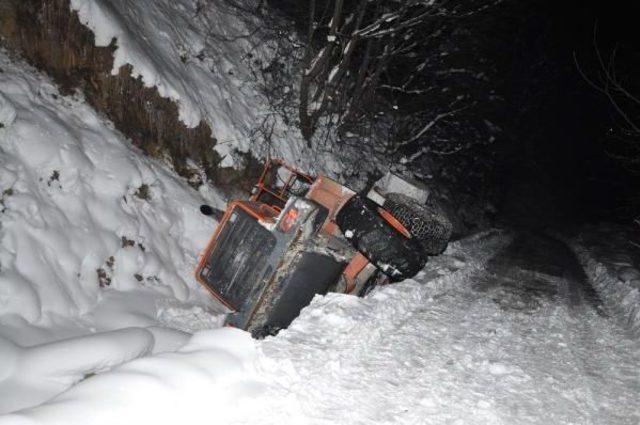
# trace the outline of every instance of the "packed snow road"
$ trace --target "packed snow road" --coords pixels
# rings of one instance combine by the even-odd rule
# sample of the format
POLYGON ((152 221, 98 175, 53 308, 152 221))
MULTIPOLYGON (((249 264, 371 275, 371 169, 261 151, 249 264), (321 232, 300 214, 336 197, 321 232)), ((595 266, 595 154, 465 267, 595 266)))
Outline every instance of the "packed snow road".
POLYGON ((381 302, 360 317, 361 327, 339 329, 349 307, 343 306, 344 312, 336 313, 337 302, 315 311, 320 323, 300 329, 299 323, 283 337, 264 342, 263 351, 282 362, 291 361, 294 370, 306 372, 282 381, 282 388, 295 388, 307 413, 319 423, 458 423, 637 424, 640 420, 637 407, 640 400, 640 346, 625 335, 600 309, 596 296, 587 284, 576 260, 566 246, 557 241, 522 234, 483 267, 483 261, 473 263, 469 258, 482 258, 477 247, 463 255, 464 249, 437 260, 435 271, 462 266, 446 277, 432 280, 426 275, 419 277, 425 283, 421 286, 403 285, 381 291, 361 303, 381 302))
MULTIPOLYGON (((640 345, 615 324, 615 320, 608 318, 577 260, 567 246, 550 238, 528 234, 523 234, 489 263, 485 275, 473 285, 472 290, 494 302, 500 309, 497 322, 485 324, 504 330, 490 343, 496 350, 484 360, 491 362, 493 358, 512 367, 515 373, 507 373, 506 379, 525 378, 512 387, 498 380, 491 386, 495 401, 499 402, 502 414, 513 415, 513 424, 528 416, 530 422, 597 424, 636 424, 640 422, 640 415, 637 407, 640 400, 640 345)), ((509 371, 500 367, 496 372, 509 371)), ((478 326, 486 327, 480 320, 478 326)))
POLYGON ((227 329, 200 333, 179 352, 138 360, 81 383, 49 404, 0 419, 0 423, 173 423, 208 423, 243 424, 533 424, 638 424, 640 346, 604 314, 568 248, 554 240, 525 234, 513 238, 491 231, 454 244, 445 255, 437 258, 415 280, 377 289, 364 299, 336 294, 316 298, 289 329, 272 338, 254 342, 245 334, 227 329))

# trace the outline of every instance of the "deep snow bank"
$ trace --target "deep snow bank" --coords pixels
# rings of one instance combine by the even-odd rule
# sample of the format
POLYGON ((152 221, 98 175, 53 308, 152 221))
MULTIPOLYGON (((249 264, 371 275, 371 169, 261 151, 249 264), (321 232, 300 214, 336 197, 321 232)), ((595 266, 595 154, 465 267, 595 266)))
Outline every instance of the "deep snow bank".
POLYGON ((66 389, 85 374, 101 371, 149 352, 175 350, 189 338, 186 332, 219 326, 220 317, 212 314, 210 298, 199 288, 192 275, 199 252, 209 238, 216 223, 199 213, 199 205, 205 200, 223 208, 223 201, 210 188, 197 193, 167 168, 141 154, 79 98, 62 97, 50 81, 23 63, 13 61, 0 50, 0 350, 3 354, 0 369, 0 412, 40 403, 66 389), (91 334, 132 326, 148 328, 95 335, 91 334))
POLYGON ((0 261, 2 265, 0 306, 3 314, 15 313, 30 322, 46 321, 51 314, 67 315, 84 313, 94 306, 100 295, 108 289, 125 290, 150 288, 184 301, 197 298, 191 273, 200 248, 205 244, 213 226, 211 220, 200 215, 198 207, 203 197, 185 187, 185 183, 166 169, 129 146, 117 132, 78 99, 62 97, 47 79, 11 62, 4 53, 0 53, 0 115, 3 119, 0 131, 0 189, 2 200, 0 261))
POLYGON ((90 377, 56 399, 56 402, 15 415, 0 416, 0 424, 25 424, 40 423, 66 425, 75 424, 187 424, 235 423, 234 419, 252 410, 252 399, 265 391, 265 387, 251 366, 256 354, 254 344, 249 334, 233 329, 226 328, 198 333, 185 346, 174 353, 168 353, 137 360, 122 366, 106 374, 90 377))
MULTIPOLYGON (((197 333, 187 344, 176 352, 136 360, 104 374, 87 379, 49 403, 11 415, 0 416, 0 425, 39 424, 188 424, 308 424, 421 423, 412 420, 433 408, 434 404, 424 404, 424 394, 416 393, 415 375, 410 364, 397 367, 404 359, 389 351, 373 349, 407 323, 411 323, 416 311, 427 310, 453 290, 463 290, 469 286, 469 279, 482 272, 487 261, 510 241, 507 235, 489 232, 452 245, 445 255, 434 260, 417 279, 378 288, 365 299, 342 294, 318 295, 288 329, 263 341, 254 341, 248 333, 228 328, 197 333), (403 406, 414 406, 414 410, 399 413, 398 406, 388 409, 393 402, 403 406), (408 372, 400 380, 401 368, 408 372)), ((408 338, 396 345, 409 357, 420 350, 425 334, 432 332, 427 325, 416 338, 408 338)), ((438 384, 428 379, 421 384, 438 384)))
POLYGON ((129 328, 119 330, 68 339, 44 344, 29 348, 20 347, 10 341, 0 338, 0 352, 2 356, 2 364, 0 368, 0 386, 3 390, 0 400, 0 412, 8 412, 45 402, 53 396, 62 392, 91 374, 103 372, 113 367, 147 354, 151 352, 155 342, 152 333, 147 330, 139 328, 129 328))
POLYGON ((569 242, 581 263, 591 282, 604 303, 608 313, 615 317, 623 327, 629 329, 636 335, 640 335, 640 249, 629 242, 632 237, 637 238, 633 230, 610 224, 609 225, 589 226, 582 231, 580 236, 569 242))

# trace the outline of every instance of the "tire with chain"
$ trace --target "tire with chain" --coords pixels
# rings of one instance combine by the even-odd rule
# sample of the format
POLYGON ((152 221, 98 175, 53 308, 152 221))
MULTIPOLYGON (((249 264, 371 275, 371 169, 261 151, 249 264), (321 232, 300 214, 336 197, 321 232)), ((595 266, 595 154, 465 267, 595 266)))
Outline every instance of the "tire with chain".
POLYGON ((438 255, 445 251, 452 234, 452 224, 438 205, 432 200, 428 201, 426 205, 422 205, 413 199, 403 194, 397 193, 391 193, 386 196, 384 208, 390 212, 421 244, 428 255, 438 255))
POLYGON ((372 263, 393 281, 399 281, 413 277, 424 268, 428 258, 417 238, 407 238, 387 222, 378 211, 379 206, 365 197, 356 194, 341 208, 336 217, 336 222, 348 241, 372 263))

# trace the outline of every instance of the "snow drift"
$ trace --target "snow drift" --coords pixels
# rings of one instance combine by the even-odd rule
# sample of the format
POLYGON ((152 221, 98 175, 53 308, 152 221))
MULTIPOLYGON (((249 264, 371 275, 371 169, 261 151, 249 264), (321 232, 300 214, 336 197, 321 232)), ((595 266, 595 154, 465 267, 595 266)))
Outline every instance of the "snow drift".
POLYGON ((264 385, 255 374, 251 366, 256 353, 253 341, 247 333, 232 329, 226 329, 199 332, 182 348, 175 352, 137 360, 120 367, 107 374, 88 378, 76 387, 57 398, 56 402, 19 414, 0 417, 0 424, 38 423, 59 424, 150 424, 193 424, 232 423, 237 411, 251 402, 251 398, 264 391, 264 385))
POLYGON ((629 241, 632 231, 610 224, 604 224, 597 226, 587 226, 580 236, 568 242, 576 254, 584 269, 591 283, 598 293, 610 315, 615 318, 622 327, 628 329, 635 335, 640 335, 640 271, 638 267, 640 256, 633 255, 635 251, 629 241))
POLYGON ((11 60, 4 51, 0 51, 0 325, 0 348, 3 352, 3 368, 0 393, 12 394, 14 404, 4 395, 0 411, 39 403, 67 388, 83 374, 100 371, 148 352, 175 349, 186 341, 185 331, 219 326, 220 318, 211 312, 210 301, 191 276, 200 251, 216 224, 199 213, 199 205, 206 199, 221 208, 224 202, 210 189, 197 193, 165 167, 143 155, 82 101, 81 97, 62 97, 49 80, 22 63, 11 60), (47 348, 41 344, 131 326, 150 328, 102 337, 94 336, 47 348), (46 385, 51 369, 68 370, 53 385, 46 385), (15 376, 30 377, 15 389, 15 376), (114 349, 99 349, 106 340, 114 349), (80 346, 95 347, 91 355, 80 346), (13 366, 8 366, 11 357, 20 360, 13 366), (47 354, 56 351, 47 367, 47 354), (186 313, 192 319, 186 324, 182 318, 186 313), (64 353, 79 353, 66 359, 64 353))
POLYGON ((104 121, 78 99, 61 97, 47 79, 15 65, 2 53, 0 57, 0 86, 3 92, 0 116, 4 117, 1 131, 0 182, 3 212, 1 218, 2 312, 19 315, 29 322, 46 321, 51 314, 87 313, 107 287, 119 290, 151 288, 184 301, 195 298, 190 272, 197 259, 198 250, 208 238, 214 223, 199 214, 198 207, 203 200, 198 194, 185 188, 184 182, 163 167, 134 150, 104 121))
POLYGON ((0 412, 12 411, 44 402, 92 374, 106 371, 113 367, 150 353, 154 345, 153 334, 147 330, 139 328, 124 329, 48 343, 29 348, 22 348, 5 339, 0 338, 0 351, 3 360, 0 372, 1 387, 6 389, 0 399, 0 412))
MULTIPOLYGON (((472 276, 481 273, 487 261, 510 241, 507 235, 489 232, 453 245, 448 255, 438 258, 431 267, 418 277, 423 283, 412 280, 378 289, 366 299, 340 294, 317 296, 294 323, 277 337, 255 342, 247 332, 226 328, 196 333, 186 345, 176 351, 139 359, 118 367, 105 374, 89 377, 47 404, 0 417, 0 425, 43 424, 85 425, 154 423, 159 424, 275 424, 290 423, 311 424, 412 423, 435 406, 420 402, 421 395, 412 389, 439 384, 428 379, 416 383, 412 365, 402 368, 380 362, 404 362, 403 358, 387 350, 374 350, 397 330, 401 340, 406 334, 402 329, 418 311, 422 311, 452 290, 464 290, 472 276), (398 398, 403 398, 399 405, 415 407, 402 413, 397 406, 389 410, 389 403, 398 403, 398 398), (401 379, 398 375, 400 368, 409 372, 401 379), (349 396, 367 394, 371 400, 349 396), (391 395, 385 391, 392 388, 397 390, 391 395), (407 390, 412 396, 404 397, 407 390)), ((426 335, 419 333, 394 345, 409 357, 422 356, 421 352, 436 350, 421 343, 426 335)), ((482 417, 491 417, 487 407, 482 417)))

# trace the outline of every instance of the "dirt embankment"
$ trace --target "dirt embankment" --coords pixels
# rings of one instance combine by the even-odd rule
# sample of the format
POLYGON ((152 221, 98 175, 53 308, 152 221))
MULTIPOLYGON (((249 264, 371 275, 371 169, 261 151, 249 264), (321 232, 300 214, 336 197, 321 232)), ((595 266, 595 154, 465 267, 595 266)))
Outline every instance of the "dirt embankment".
MULTIPOLYGON (((216 141, 209 126, 202 121, 196 128, 188 128, 179 120, 178 107, 174 102, 160 96, 155 88, 145 88, 140 78, 133 78, 130 65, 120 68, 118 75, 111 75, 116 39, 107 47, 95 47, 93 32, 80 23, 77 13, 70 10, 69 0, 0 0, 0 41, 5 47, 22 55, 26 60, 52 77, 66 95, 77 89, 81 90, 90 104, 114 122, 117 129, 130 138, 134 144, 150 155, 170 161, 177 172, 198 185, 194 171, 187 166, 187 159, 192 158, 218 186, 225 187, 238 186, 243 187, 249 185, 249 180, 242 171, 219 168, 220 159, 214 148, 216 141)), ((248 161, 254 166, 256 161, 248 161)))

